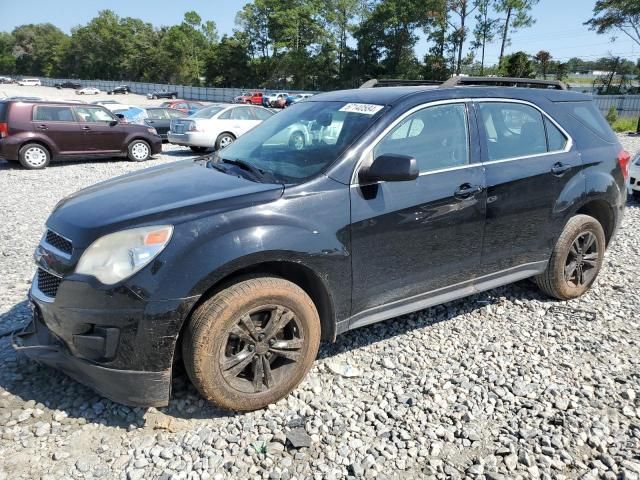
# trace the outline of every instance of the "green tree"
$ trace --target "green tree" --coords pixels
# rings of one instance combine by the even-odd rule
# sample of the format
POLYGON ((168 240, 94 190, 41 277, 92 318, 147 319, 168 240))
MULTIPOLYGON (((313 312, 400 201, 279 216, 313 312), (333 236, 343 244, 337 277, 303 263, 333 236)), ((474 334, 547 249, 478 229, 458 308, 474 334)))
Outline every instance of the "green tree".
POLYGON ((593 10, 594 17, 584 23, 599 34, 604 34, 613 31, 620 31, 633 40, 636 44, 640 45, 640 1, 636 0, 597 0, 593 10))
POLYGON ((503 76, 522 78, 530 78, 534 76, 534 70, 532 61, 525 52, 520 51, 504 57, 502 62, 500 65, 500 72, 503 76))
POLYGON ((472 5, 471 0, 448 0, 448 9, 450 13, 450 17, 456 17, 457 23, 449 21, 449 25, 454 29, 451 35, 451 40, 457 53, 457 58, 454 70, 457 75, 461 73, 463 49, 468 33, 467 18, 477 9, 478 5, 472 5))
POLYGON ((475 27, 473 32, 474 38, 472 45, 472 49, 481 50, 481 60, 480 64, 479 75, 484 75, 485 65, 485 54, 486 46, 494 40, 498 32, 500 20, 490 16, 491 10, 491 6, 494 0, 477 0, 478 11, 475 17, 475 27))
POLYGON ((0 72, 6 75, 15 73, 15 58, 13 54, 14 39, 12 35, 8 33, 4 32, 0 32, 0 72))
POLYGON ((540 70, 545 80, 547 79, 547 75, 552 56, 548 51, 541 50, 533 57, 538 63, 540 67, 540 70))
POLYGON ((252 80, 252 71, 250 65, 250 59, 247 46, 247 40, 240 32, 232 36, 225 35, 210 51, 206 60, 205 73, 208 84, 218 87, 235 87, 252 86, 248 83, 252 80))
POLYGON ((15 58, 15 66, 18 73, 29 75, 38 75, 51 76, 59 73, 63 58, 69 45, 69 39, 67 35, 50 23, 30 24, 17 27, 12 31, 13 43, 13 54, 15 58))
POLYGON ((505 17, 501 23, 501 47, 499 59, 499 63, 502 61, 506 47, 509 43, 509 38, 510 34, 522 28, 530 27, 535 23, 535 19, 530 15, 530 11, 540 0, 495 0, 495 10, 500 13, 504 13, 505 17))

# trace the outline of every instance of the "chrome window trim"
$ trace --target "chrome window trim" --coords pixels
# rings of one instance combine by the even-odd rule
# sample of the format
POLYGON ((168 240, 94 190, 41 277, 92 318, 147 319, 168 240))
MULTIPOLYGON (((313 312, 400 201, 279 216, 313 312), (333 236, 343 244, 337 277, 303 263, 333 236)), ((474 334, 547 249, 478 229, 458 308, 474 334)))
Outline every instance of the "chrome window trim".
MULTIPOLYGON (((538 111, 560 130, 567 140, 564 150, 558 150, 537 154, 515 157, 492 161, 484 161, 476 163, 430 171, 422 172, 418 176, 440 173, 474 167, 508 162, 551 155, 555 155, 569 152, 573 148, 574 142, 571 136, 556 120, 540 107, 533 103, 525 100, 500 98, 491 98, 482 97, 478 98, 466 98, 442 100, 430 102, 416 106, 405 112, 380 133, 362 153, 353 171, 350 184, 353 186, 359 186, 358 177, 358 172, 380 141, 403 120, 410 115, 427 107, 458 103, 511 103, 529 105, 538 111)), ((484 132, 480 129, 479 135, 484 135, 484 132)), ((469 119, 468 113, 466 118, 469 119)))
MULTIPOLYGON (((553 125, 557 127, 567 140, 564 150, 557 150, 536 154, 513 157, 497 160, 488 160, 481 162, 484 165, 508 162, 512 161, 551 155, 569 152, 573 147, 574 142, 572 138, 569 134, 558 122, 539 106, 526 100, 494 98, 478 98, 473 100, 474 103, 508 103, 523 104, 532 107, 536 110, 541 113, 543 117, 550 121, 553 125)), ((545 136, 548 138, 545 126, 545 136)), ((481 123, 481 118, 477 120, 481 123)))
MULTIPOLYGON (((358 173, 364 162, 383 138, 406 118, 414 113, 429 107, 451 104, 467 104, 473 100, 469 98, 462 98, 458 99, 453 99, 434 101, 418 105, 405 112, 397 118, 378 135, 366 148, 362 153, 352 173, 350 185, 359 185, 358 178, 358 173)), ((438 173, 454 169, 459 169, 480 164, 467 164, 469 165, 458 166, 445 169, 440 169, 437 171, 420 172, 419 177, 425 174, 438 173)), ((470 137, 470 132, 467 126, 467 133, 469 139, 470 137)), ((468 121, 469 117, 468 112, 466 116, 468 121)))

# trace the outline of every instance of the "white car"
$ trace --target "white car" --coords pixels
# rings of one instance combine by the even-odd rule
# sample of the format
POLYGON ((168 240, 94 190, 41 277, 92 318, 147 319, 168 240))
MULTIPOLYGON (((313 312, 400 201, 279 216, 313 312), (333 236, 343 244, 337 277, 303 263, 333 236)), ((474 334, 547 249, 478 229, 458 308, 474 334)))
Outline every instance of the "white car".
POLYGON ((640 152, 638 152, 631 161, 630 168, 629 167, 630 178, 628 187, 629 193, 631 193, 636 201, 640 201, 640 152))
POLYGON ((93 87, 85 87, 75 91, 76 94, 81 95, 96 95, 101 93, 102 92, 98 89, 93 87))
POLYGON ((23 86, 41 86, 41 82, 39 79, 33 78, 26 78, 19 81, 18 80, 18 85, 23 86))
POLYGON ((268 96, 268 102, 270 106, 278 106, 278 102, 282 102, 282 106, 284 106, 287 97, 290 96, 288 93, 282 92, 278 92, 272 94, 268 96))
POLYGON ((203 152, 212 148, 218 150, 225 147, 263 121, 271 117, 274 113, 265 108, 257 106, 230 104, 214 104, 199 110, 187 118, 172 120, 168 136, 168 141, 173 144, 190 147, 194 152, 203 152))

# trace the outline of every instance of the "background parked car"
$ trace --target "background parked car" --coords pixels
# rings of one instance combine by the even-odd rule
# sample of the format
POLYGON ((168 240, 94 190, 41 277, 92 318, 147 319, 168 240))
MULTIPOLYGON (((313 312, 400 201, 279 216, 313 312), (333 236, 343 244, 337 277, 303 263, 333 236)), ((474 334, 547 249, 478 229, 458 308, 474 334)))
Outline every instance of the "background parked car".
POLYGON ((205 105, 199 102, 195 102, 182 100, 177 100, 173 101, 164 102, 159 106, 161 107, 179 110, 190 115, 192 115, 205 106, 205 105))
POLYGON ((640 152, 631 160, 630 170, 629 191, 633 196, 636 201, 640 201, 640 152))
POLYGON ((2 76, 4 77, 0 77, 0 84, 10 84, 15 83, 15 79, 14 81, 11 77, 6 77, 2 76))
POLYGON ((313 94, 293 94, 295 95, 291 95, 287 96, 285 102, 285 106, 289 106, 293 104, 301 101, 305 99, 309 98, 313 96, 313 94))
POLYGON ((76 89, 76 94, 81 95, 96 95, 101 93, 102 92, 98 89, 94 87, 85 87, 77 90, 76 89))
POLYGON ((144 123, 151 127, 155 128, 161 138, 165 141, 167 140, 167 136, 173 119, 186 118, 187 114, 179 110, 161 107, 146 108, 147 117, 144 119, 144 123))
POLYGON ((145 124, 145 120, 147 117, 147 111, 140 107, 128 105, 106 105, 105 107, 118 117, 124 123, 133 123, 143 125, 145 124))
POLYGON ((97 101, 91 102, 92 104, 97 105, 104 105, 102 106, 110 105, 119 104, 121 103, 115 100, 99 100, 97 101))
POLYGON ((111 95, 118 94, 123 94, 128 95, 131 91, 130 87, 126 85, 121 85, 107 92, 107 94, 111 95))
POLYGON ((286 99, 289 95, 288 93, 282 92, 278 92, 268 96, 269 106, 277 108, 284 108, 286 100, 286 99))
POLYGON ((78 89, 83 88, 81 84, 76 82, 72 82, 68 81, 68 82, 57 83, 53 86, 58 89, 78 89))
POLYGON ((234 103, 240 103, 258 105, 263 105, 264 94, 261 92, 252 92, 248 93, 245 93, 242 95, 234 98, 234 103))
POLYGON ((26 169, 41 169, 46 167, 52 158, 105 157, 125 156, 134 161, 144 161, 154 154, 161 152, 162 142, 155 129, 145 125, 127 124, 121 123, 117 117, 102 106, 92 105, 82 105, 60 102, 27 102, 1 101, 0 106, 0 124, 3 128, 0 143, 0 156, 10 161, 19 161, 26 169))
POLYGON ((18 85, 23 86, 41 86, 41 82, 39 79, 33 78, 25 78, 18 81, 18 85))
POLYGON ((178 95, 177 91, 170 92, 165 90, 161 90, 159 91, 155 91, 151 92, 146 95, 148 99, 159 99, 163 98, 168 99, 175 99, 179 96, 178 95))
POLYGON ((169 142, 177 145, 188 146, 195 152, 204 152, 211 148, 218 150, 229 145, 237 138, 273 115, 273 112, 259 106, 249 106, 215 104, 204 108, 184 119, 172 120, 168 138, 169 142))

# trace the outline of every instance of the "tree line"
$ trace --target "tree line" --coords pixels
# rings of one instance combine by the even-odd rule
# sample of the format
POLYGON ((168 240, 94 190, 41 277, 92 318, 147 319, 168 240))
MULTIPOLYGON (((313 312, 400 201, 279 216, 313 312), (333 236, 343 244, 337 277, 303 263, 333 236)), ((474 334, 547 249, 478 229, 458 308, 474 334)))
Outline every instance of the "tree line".
MULTIPOLYGON (((88 79, 121 80, 228 87, 260 87, 323 90, 357 86, 371 78, 432 79, 441 80, 455 74, 563 77, 589 63, 576 59, 560 63, 547 50, 531 55, 524 52, 507 53, 513 33, 533 25, 532 9, 540 0, 253 0, 238 11, 234 33, 219 37, 214 20, 204 20, 194 11, 187 12, 179 25, 157 27, 138 18, 122 17, 110 10, 104 10, 86 24, 74 27, 69 35, 50 23, 21 25, 10 32, 0 32, 0 73, 88 79), (499 61, 495 64, 486 64, 487 46, 500 45, 499 61), (419 59, 415 49, 420 39, 427 40, 427 53, 419 59)), ((640 29, 640 2, 625 0, 598 0, 594 7, 594 16, 585 25, 603 35, 613 31, 630 36, 640 45, 640 38, 633 38, 640 29)))

